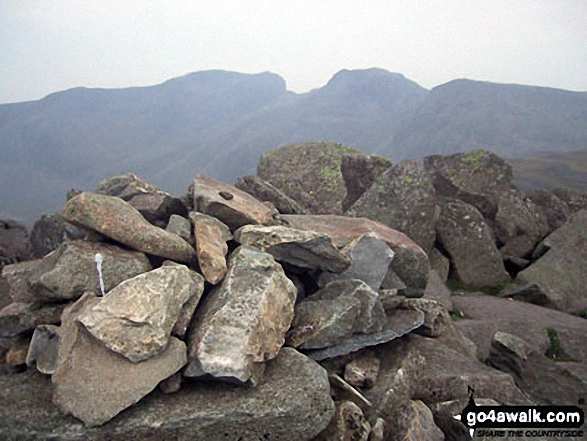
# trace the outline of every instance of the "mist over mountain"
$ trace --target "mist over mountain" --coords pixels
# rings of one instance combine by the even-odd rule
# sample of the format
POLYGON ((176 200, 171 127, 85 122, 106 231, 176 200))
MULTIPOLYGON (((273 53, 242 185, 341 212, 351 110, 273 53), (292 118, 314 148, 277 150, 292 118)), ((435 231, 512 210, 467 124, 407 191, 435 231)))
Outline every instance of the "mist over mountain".
POLYGON ((199 173, 231 182, 239 176, 253 173, 262 153, 281 144, 325 140, 339 142, 367 152, 381 154, 395 161, 438 153, 447 154, 484 147, 508 157, 517 157, 540 151, 561 152, 587 149, 587 94, 546 88, 495 84, 460 79, 428 90, 398 74, 379 69, 340 71, 323 87, 304 94, 287 91, 285 81, 273 73, 245 74, 222 71, 196 72, 155 86, 112 90, 78 88, 56 93, 38 101, 0 105, 0 218, 10 217, 32 222, 42 213, 58 210, 69 188, 92 189, 101 177, 132 171, 156 185, 179 195, 185 192, 185 183, 199 173))

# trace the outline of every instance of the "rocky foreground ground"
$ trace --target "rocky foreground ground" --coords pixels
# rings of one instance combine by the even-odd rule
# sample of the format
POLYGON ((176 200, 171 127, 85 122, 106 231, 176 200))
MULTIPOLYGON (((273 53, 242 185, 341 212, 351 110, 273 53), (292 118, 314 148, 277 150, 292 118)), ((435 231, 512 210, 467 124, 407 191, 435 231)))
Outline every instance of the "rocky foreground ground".
POLYGON ((0 256, 3 266, 0 290, 0 346, 3 353, 0 380, 0 439, 111 440, 451 440, 470 439, 466 427, 452 417, 466 406, 472 389, 477 404, 524 404, 583 405, 587 394, 587 196, 569 190, 539 191, 526 195, 515 187, 510 166, 492 153, 481 151, 396 164, 332 143, 284 146, 261 157, 257 176, 243 177, 233 186, 198 175, 185 196, 175 197, 130 174, 104 179, 93 192, 71 191, 61 213, 43 216, 29 234, 12 220, 0 223, 0 256))

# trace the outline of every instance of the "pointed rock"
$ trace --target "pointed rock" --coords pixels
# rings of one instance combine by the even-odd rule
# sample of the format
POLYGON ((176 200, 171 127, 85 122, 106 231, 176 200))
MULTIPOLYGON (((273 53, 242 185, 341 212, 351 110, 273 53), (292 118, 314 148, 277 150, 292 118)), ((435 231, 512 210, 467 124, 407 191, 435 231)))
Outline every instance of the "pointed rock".
POLYGON ((375 233, 377 237, 385 241, 396 255, 389 267, 403 280, 407 287, 404 294, 410 297, 421 297, 427 284, 429 263, 426 253, 415 243, 405 235, 382 224, 368 219, 328 215, 284 215, 280 217, 289 227, 325 234, 331 238, 335 246, 339 248, 345 247, 355 239, 367 233, 375 233))
POLYGON ((44 374, 52 374, 56 371, 58 357, 59 345, 59 327, 51 325, 40 325, 34 331, 28 351, 26 361, 28 367, 36 366, 37 370, 44 374))
POLYGON ((350 263, 350 259, 338 250, 327 235, 280 226, 270 226, 266 227, 249 225, 235 231, 235 240, 243 245, 247 245, 261 250, 273 255, 276 260, 289 263, 302 268, 320 269, 327 270, 337 273, 346 269, 350 263))
POLYGON ((347 154, 342 156, 341 161, 341 171, 346 187, 346 197, 342 204, 343 211, 347 211, 372 185, 379 177, 383 173, 393 165, 388 159, 381 156, 375 155, 366 155, 362 154, 347 154))
POLYGON ((206 281, 214 285, 218 283, 225 277, 227 270, 226 256, 228 252, 228 247, 227 242, 233 238, 228 226, 217 219, 213 217, 199 213, 191 212, 190 217, 194 225, 194 235, 199 266, 206 281))
POLYGON ((271 210, 264 204, 248 194, 232 186, 210 178, 202 176, 197 176, 193 182, 192 193, 195 210, 202 213, 207 214, 218 219, 228 226, 233 231, 247 224, 257 224, 266 225, 272 222, 272 217, 271 210))
POLYGON ((78 319, 94 337, 103 342, 105 346, 134 362, 150 359, 167 348, 172 330, 178 319, 182 307, 192 295, 195 287, 190 270, 184 265, 162 267, 135 277, 120 284, 94 305, 87 308, 78 319))
POLYGON ((324 272, 320 277, 318 282, 321 287, 332 281, 346 279, 357 279, 362 280, 368 284, 373 290, 379 289, 389 270, 390 265, 394 257, 394 253, 387 244, 374 233, 367 233, 355 239, 342 250, 342 253, 349 257, 350 264, 347 269, 339 274, 335 274, 324 272))
POLYGON ((184 372, 185 376, 196 376, 211 375, 215 377, 256 385, 264 367, 264 362, 276 356, 285 340, 285 334, 293 319, 296 296, 296 287, 285 275, 282 268, 270 254, 242 246, 234 251, 229 260, 227 274, 221 285, 211 292, 197 310, 188 336, 189 346, 189 363, 184 372))
POLYGON ((79 240, 65 242, 54 252, 44 258, 35 269, 30 279, 30 284, 38 299, 53 301, 79 298, 84 292, 91 291, 97 294, 101 293, 95 259, 96 254, 102 255, 101 269, 105 292, 109 291, 123 281, 150 270, 151 265, 148 259, 143 253, 126 250, 116 246, 102 243, 93 243, 79 240))
POLYGON ((173 214, 170 218, 168 223, 165 229, 169 232, 177 235, 193 246, 194 242, 192 234, 192 226, 189 220, 184 217, 177 215, 173 214))
POLYGON ((36 221, 31 231, 30 241, 31 243, 31 253, 34 258, 42 258, 49 253, 54 250, 65 240, 66 234, 66 223, 62 216, 56 213, 42 215, 40 219, 36 221))
POLYGON ((166 227, 172 215, 187 216, 188 210, 182 200, 165 193, 154 193, 150 194, 141 194, 133 196, 127 203, 139 211, 146 220, 152 224, 162 228, 166 227))
POLYGON ((351 401, 345 401, 337 403, 334 416, 327 428, 314 439, 317 441, 368 441, 371 430, 371 426, 364 416, 361 408, 351 401))
POLYGON ((268 182, 255 175, 249 175, 236 180, 235 187, 249 194, 262 202, 271 202, 281 214, 304 214, 304 209, 294 200, 285 194, 268 182))
POLYGON ((182 262, 190 262, 195 256, 195 251, 183 238, 152 225, 134 208, 120 198, 90 193, 81 193, 67 202, 62 212, 62 216, 70 222, 92 229, 134 249, 154 255, 164 257, 182 262))

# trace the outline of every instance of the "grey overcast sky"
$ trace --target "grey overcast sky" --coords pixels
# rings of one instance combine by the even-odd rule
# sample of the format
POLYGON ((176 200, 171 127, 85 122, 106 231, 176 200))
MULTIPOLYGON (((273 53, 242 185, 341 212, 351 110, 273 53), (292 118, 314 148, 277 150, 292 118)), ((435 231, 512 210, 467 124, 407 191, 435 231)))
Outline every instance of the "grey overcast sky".
POLYGON ((78 86, 111 88, 157 84, 170 78, 201 70, 220 69, 249 73, 270 71, 282 75, 291 91, 300 92, 323 86, 338 70, 377 67, 400 73, 428 88, 459 78, 555 87, 578 91, 587 91, 587 0, 290 0, 83 0, 0 0, 0 103, 38 99, 50 93, 78 86))

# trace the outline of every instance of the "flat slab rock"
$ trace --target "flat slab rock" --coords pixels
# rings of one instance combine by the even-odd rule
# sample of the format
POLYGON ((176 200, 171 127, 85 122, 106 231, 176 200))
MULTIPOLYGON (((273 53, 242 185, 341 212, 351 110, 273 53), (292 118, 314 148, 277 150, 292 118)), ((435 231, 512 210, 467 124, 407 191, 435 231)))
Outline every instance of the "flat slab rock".
POLYGON ((166 395, 157 390, 100 428, 86 427, 71 416, 63 416, 51 402, 51 383, 48 378, 29 370, 19 375, 0 375, 0 438, 4 439, 81 441, 90 439, 94 441, 156 441, 165 440, 188 441, 196 440, 223 441, 229 439, 310 440, 327 426, 334 413, 334 405, 330 397, 330 388, 326 371, 316 363, 291 348, 283 348, 277 358, 268 362, 263 383, 254 389, 223 383, 187 382, 178 393, 166 395))

